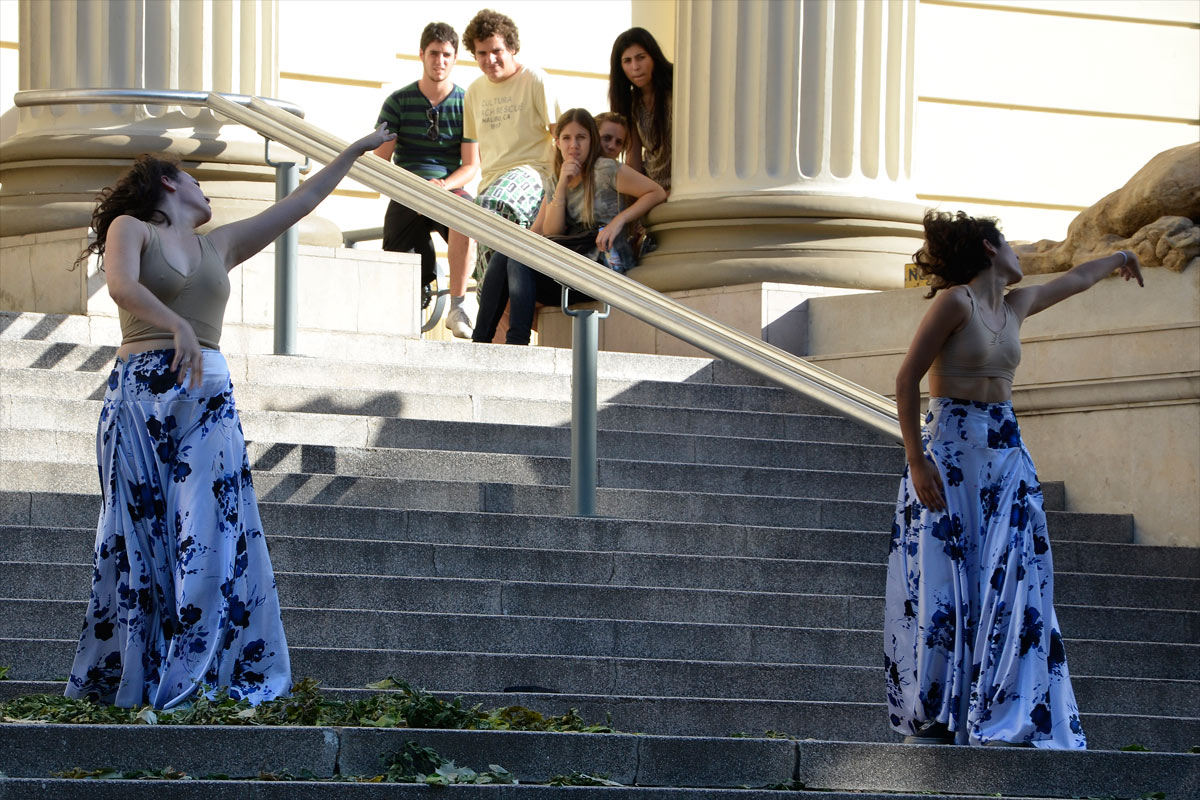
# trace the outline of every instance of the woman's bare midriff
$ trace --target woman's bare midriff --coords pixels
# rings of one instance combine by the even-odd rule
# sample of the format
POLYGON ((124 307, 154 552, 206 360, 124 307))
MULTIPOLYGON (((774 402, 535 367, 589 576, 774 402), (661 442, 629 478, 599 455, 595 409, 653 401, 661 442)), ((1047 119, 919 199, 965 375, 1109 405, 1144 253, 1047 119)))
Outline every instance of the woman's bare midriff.
POLYGON ((123 359, 129 356, 154 350, 173 349, 175 345, 173 337, 171 338, 154 339, 129 343, 121 345, 117 352, 117 357, 123 359))
POLYGON ((989 377, 965 378, 931 375, 929 376, 930 396, 991 403, 1007 402, 1011 400, 1012 384, 1007 378, 989 377))

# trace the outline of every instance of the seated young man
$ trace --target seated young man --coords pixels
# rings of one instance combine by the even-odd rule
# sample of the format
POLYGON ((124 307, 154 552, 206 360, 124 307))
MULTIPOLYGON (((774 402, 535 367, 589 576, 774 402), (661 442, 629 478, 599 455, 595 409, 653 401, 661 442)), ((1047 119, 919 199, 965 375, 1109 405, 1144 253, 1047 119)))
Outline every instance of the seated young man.
MULTIPOLYGON (((473 199, 463 188, 479 171, 479 146, 473 139, 463 135, 464 91, 449 79, 457 57, 459 37, 452 27, 444 23, 430 23, 423 31, 419 48, 424 72, 419 80, 396 91, 384 102, 378 121, 397 134, 396 140, 381 145, 374 153, 466 199, 473 199)), ((428 286, 436 278, 436 261, 431 232, 436 231, 447 243, 450 274, 451 307, 445 323, 455 337, 470 338, 472 331, 471 320, 463 304, 473 243, 471 239, 392 200, 387 209, 384 222, 383 250, 395 252, 414 252, 421 255, 423 285, 428 286)))

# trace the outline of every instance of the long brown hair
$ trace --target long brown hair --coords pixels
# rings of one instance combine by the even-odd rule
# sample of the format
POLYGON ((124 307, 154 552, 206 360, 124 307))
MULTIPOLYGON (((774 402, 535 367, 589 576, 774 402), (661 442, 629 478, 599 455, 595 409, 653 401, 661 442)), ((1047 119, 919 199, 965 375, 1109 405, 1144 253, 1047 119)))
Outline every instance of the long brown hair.
POLYGON ((635 44, 645 49, 653 63, 651 82, 654 96, 650 127, 655 139, 669 158, 672 146, 671 119, 671 101, 673 89, 673 64, 667 59, 651 33, 644 28, 634 27, 620 34, 614 42, 610 58, 610 80, 608 93, 610 109, 625 117, 631 126, 636 125, 637 112, 642 102, 641 92, 626 76, 621 62, 624 51, 635 44))
POLYGON ((584 222, 589 228, 594 225, 593 197, 594 193, 594 166, 601 153, 598 129, 594 117, 584 108, 572 108, 563 113, 558 120, 554 129, 554 137, 556 141, 554 167, 554 174, 559 176, 564 161, 561 150, 557 146, 557 141, 567 125, 573 122, 583 127, 588 134, 590 139, 588 152, 581 166, 582 188, 584 192, 584 222))
POLYGON ((98 197, 98 204, 92 216, 91 227, 95 232, 95 240, 85 248, 75 262, 75 267, 86 261, 90 255, 95 254, 103 258, 106 247, 107 233, 113 221, 121 215, 129 215, 148 223, 165 223, 169 226, 173 223, 167 214, 157 207, 164 197, 165 192, 161 177, 176 178, 181 171, 176 161, 166 157, 143 154, 138 157, 132 168, 111 187, 104 189, 98 197))

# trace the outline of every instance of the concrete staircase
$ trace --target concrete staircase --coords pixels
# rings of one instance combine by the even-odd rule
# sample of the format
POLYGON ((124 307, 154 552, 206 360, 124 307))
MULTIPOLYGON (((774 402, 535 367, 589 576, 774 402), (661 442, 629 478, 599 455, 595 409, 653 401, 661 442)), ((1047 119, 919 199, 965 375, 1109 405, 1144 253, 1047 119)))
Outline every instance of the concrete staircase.
MULTIPOLYGON (((885 724, 880 649, 884 563, 902 450, 867 430, 724 364, 698 359, 601 354, 598 519, 571 518, 569 513, 569 351, 394 340, 390 352, 360 352, 347 335, 343 359, 229 355, 280 591, 296 677, 315 676, 327 691, 352 698, 385 675, 490 708, 518 704, 556 715, 571 709, 633 735, 357 729, 40 726, 0 727, 0 797, 68 797, 84 784, 48 777, 67 768, 182 769, 193 775, 253 776, 264 770, 326 775, 377 774, 379 754, 414 739, 473 769, 499 763, 528 783, 579 770, 642 788, 461 787, 458 794, 702 798, 776 796, 735 787, 803 784, 823 797, 1000 794, 1012 797, 1140 796, 1157 790, 1181 799, 1200 788, 1200 678, 1200 550, 1136 546, 1130 517, 1064 512, 1064 487, 1045 484, 1057 571, 1057 603, 1090 753, 901 746, 885 724), (786 732, 792 739, 759 738, 767 731, 786 732), (1114 751, 1136 743, 1154 753, 1114 751)), ((0 696, 62 691, 87 597, 97 498, 93 431, 115 347, 91 344, 83 318, 0 313, 0 666, 11 666, 0 696)), ((88 781, 89 797, 360 797, 385 786, 340 783, 88 781)), ((387 786, 388 797, 413 797, 429 787, 387 786)))

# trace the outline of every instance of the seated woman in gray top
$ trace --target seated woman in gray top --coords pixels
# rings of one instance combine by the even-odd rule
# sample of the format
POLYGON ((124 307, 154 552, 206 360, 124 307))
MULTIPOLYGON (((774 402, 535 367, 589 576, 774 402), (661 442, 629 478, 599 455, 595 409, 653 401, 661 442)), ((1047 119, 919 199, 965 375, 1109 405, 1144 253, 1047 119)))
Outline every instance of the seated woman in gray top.
POLYGON ((1084 749, 1086 745, 1053 604, 1053 572, 1040 485, 1030 455, 1023 444, 1011 400, 1013 373, 1020 360, 1019 326, 1028 317, 1089 288, 1114 271, 1142 284, 1137 256, 1127 251, 1085 263, 1046 283, 1004 291, 1023 277, 1019 260, 993 220, 930 212, 924 217, 925 245, 913 256, 937 296, 920 325, 896 378, 897 406, 908 466, 901 484, 892 529, 885 597, 885 658, 889 723, 910 742, 1029 746, 1052 749, 1084 749), (918 424, 919 382, 929 372, 931 397, 923 431, 918 424))
MULTIPOLYGON (((547 236, 581 234, 595 229, 594 252, 586 253, 622 274, 632 266, 627 226, 667 198, 665 190, 646 176, 601 155, 599 134, 592 115, 583 108, 565 111, 555 126, 555 176, 551 178, 531 231, 547 236), (622 210, 620 195, 634 197, 634 202, 622 210)), ((480 307, 473 338, 477 342, 491 342, 507 303, 510 314, 506 343, 528 345, 536 303, 559 304, 561 288, 557 282, 495 251, 490 259, 480 294, 480 307)))
POLYGON ((312 210, 335 188, 357 158, 395 137, 382 127, 349 147, 287 197, 256 216, 198 235, 195 229, 211 220, 210 204, 196 180, 170 161, 144 155, 114 187, 105 191, 91 221, 97 238, 81 256, 100 254, 110 295, 119 307, 123 340, 108 381, 99 423, 97 447, 102 496, 95 547, 91 596, 65 694, 124 707, 173 708, 203 690, 210 696, 220 689, 254 704, 289 693, 291 682, 290 665, 274 580, 262 528, 227 363, 218 348, 223 314, 230 287, 227 272, 261 250, 312 210))

